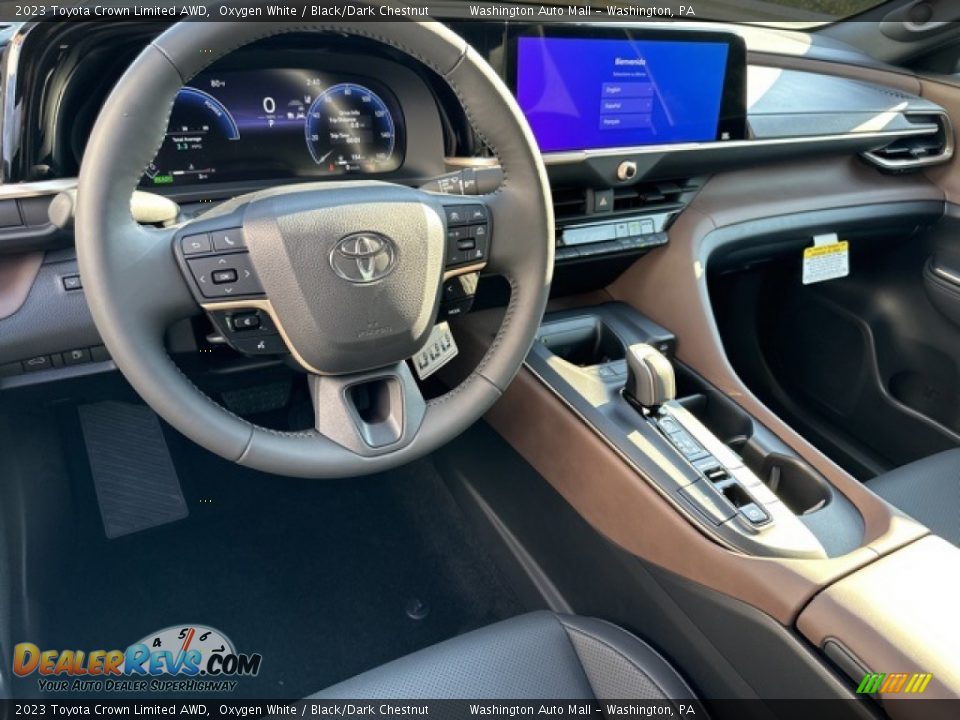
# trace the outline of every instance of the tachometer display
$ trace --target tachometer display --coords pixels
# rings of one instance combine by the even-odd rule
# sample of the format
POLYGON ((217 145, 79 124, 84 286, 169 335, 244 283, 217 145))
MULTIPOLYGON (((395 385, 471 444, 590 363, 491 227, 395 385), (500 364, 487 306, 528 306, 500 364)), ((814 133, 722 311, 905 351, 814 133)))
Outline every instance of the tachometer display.
POLYGON ((164 141, 155 159, 146 167, 145 176, 154 185, 203 182, 211 179, 216 172, 215 158, 222 153, 229 150, 228 145, 240 139, 239 129, 233 116, 221 102, 205 91, 189 86, 181 89, 176 96, 164 141))
POLYGON ((392 114, 382 99, 370 89, 354 83, 342 83, 327 89, 316 97, 308 111, 305 126, 307 147, 315 163, 330 172, 373 171, 392 164, 396 138, 396 129, 392 114))

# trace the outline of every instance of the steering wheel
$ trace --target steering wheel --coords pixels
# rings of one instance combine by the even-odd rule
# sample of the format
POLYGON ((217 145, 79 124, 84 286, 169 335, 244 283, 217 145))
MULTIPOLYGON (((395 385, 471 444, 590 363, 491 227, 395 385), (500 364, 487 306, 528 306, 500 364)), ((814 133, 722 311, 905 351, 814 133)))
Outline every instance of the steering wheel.
POLYGON ((437 22, 316 23, 182 23, 171 26, 140 53, 108 97, 88 141, 79 178, 75 232, 79 265, 92 317, 115 363, 133 387, 160 416, 198 444, 234 462, 266 472, 303 477, 345 477, 389 469, 433 451, 475 422, 499 397, 519 369, 533 341, 546 304, 553 265, 553 218, 546 172, 533 136, 510 92, 485 61, 461 38, 437 22), (285 185, 233 199, 198 218, 172 228, 141 227, 131 216, 130 199, 145 168, 160 147, 176 94, 198 72, 235 49, 260 39, 289 32, 336 33, 379 41, 415 59, 442 77, 456 94, 476 132, 500 160, 504 179, 496 192, 472 197, 438 195, 394 184, 364 181, 285 185), (193 385, 166 353, 164 332, 175 320, 199 313, 240 307, 254 309, 275 326, 286 348, 307 374, 316 417, 314 430, 282 433, 250 423, 227 410, 193 385), (444 278, 483 267, 507 278, 511 288, 510 301, 495 339, 468 379, 442 396, 425 401, 406 363, 426 342, 435 323, 444 278), (446 253, 447 224, 454 224, 465 207, 488 230, 482 258, 469 266, 450 267, 446 253), (191 256, 191 236, 210 237, 215 232, 234 239, 228 252, 191 256), (222 268, 238 273, 236 297, 211 296, 212 273, 222 268))

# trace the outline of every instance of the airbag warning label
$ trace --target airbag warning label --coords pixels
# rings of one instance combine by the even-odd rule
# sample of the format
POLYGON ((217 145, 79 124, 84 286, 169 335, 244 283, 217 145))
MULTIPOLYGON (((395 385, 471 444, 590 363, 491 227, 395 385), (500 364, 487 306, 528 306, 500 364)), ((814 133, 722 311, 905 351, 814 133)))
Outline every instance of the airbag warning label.
POLYGON ((815 237, 815 246, 805 248, 803 255, 802 283, 806 285, 847 276, 849 272, 849 241, 839 241, 835 234, 815 237))

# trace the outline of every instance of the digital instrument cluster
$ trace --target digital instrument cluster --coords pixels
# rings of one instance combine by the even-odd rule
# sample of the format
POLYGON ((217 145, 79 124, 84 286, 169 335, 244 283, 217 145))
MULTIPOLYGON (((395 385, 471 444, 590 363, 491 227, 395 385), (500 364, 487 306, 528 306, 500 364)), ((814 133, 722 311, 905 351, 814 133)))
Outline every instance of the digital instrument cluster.
POLYGON ((141 186, 153 188, 266 179, 299 178, 307 179, 348 174, 376 174, 394 171, 402 165, 405 149, 405 129, 398 101, 387 89, 368 79, 347 77, 298 68, 254 70, 232 70, 200 74, 179 92, 172 110, 163 144, 142 178, 141 186))

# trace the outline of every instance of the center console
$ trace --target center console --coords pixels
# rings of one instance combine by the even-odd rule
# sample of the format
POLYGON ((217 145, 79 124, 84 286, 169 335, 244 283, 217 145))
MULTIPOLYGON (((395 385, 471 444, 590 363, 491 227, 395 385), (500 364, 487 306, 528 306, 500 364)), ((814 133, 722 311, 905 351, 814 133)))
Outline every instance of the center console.
POLYGON ((670 332, 623 304, 613 303, 581 309, 548 314, 528 359, 528 367, 628 462, 684 516, 723 545, 755 556, 820 559, 843 555, 861 545, 863 525, 857 510, 813 469, 745 412, 674 358, 675 339, 670 332))

